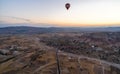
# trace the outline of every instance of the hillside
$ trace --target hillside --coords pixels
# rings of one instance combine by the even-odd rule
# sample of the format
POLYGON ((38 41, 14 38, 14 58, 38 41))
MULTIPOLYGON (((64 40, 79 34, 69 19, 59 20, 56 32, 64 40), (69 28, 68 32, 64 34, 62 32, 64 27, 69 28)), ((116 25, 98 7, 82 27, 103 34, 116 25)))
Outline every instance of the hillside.
POLYGON ((41 27, 30 27, 24 26, 20 26, 18 27, 8 27, 0 28, 0 34, 35 34, 48 33, 63 32, 120 32, 120 27, 105 27, 91 28, 81 28, 73 27, 74 28, 71 27, 66 28, 68 27, 65 28, 64 26, 63 28, 57 27, 51 27, 47 28, 41 27))

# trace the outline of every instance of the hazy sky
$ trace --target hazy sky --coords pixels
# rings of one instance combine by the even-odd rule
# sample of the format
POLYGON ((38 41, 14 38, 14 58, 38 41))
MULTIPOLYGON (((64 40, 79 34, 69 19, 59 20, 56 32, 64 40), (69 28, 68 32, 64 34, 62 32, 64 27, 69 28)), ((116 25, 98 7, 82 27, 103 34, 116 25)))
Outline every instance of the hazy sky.
POLYGON ((0 0, 0 26, 4 26, 4 24, 14 25, 18 24, 19 25, 25 23, 23 24, 34 26, 41 26, 40 24, 44 24, 42 26, 74 26, 74 27, 78 26, 82 27, 80 26, 120 26, 120 0, 0 0), (71 8, 68 10, 65 9, 65 3, 67 3, 67 2, 71 4, 71 8))

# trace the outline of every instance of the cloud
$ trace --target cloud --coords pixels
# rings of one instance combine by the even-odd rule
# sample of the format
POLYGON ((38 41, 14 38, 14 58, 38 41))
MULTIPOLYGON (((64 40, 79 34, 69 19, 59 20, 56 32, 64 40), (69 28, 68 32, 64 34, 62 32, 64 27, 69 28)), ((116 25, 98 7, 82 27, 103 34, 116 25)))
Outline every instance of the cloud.
POLYGON ((22 20, 28 22, 32 22, 28 19, 17 17, 12 17, 14 16, 10 17, 11 18, 19 20, 22 20))
POLYGON ((28 23, 32 23, 30 19, 23 18, 19 17, 9 16, 2 16, 0 17, 5 17, 13 19, 20 20, 28 23))
POLYGON ((4 23, 5 21, 0 20, 0 23, 4 23))
POLYGON ((9 16, 0 16, 0 27, 14 26, 28 26, 41 27, 49 27, 56 26, 56 24, 43 23, 39 23, 33 22, 29 19, 19 17, 9 16), (6 19, 7 18, 19 20, 24 22, 18 23, 14 23, 8 22, 7 23, 6 19), (1 18, 5 18, 5 19, 2 20, 1 18))

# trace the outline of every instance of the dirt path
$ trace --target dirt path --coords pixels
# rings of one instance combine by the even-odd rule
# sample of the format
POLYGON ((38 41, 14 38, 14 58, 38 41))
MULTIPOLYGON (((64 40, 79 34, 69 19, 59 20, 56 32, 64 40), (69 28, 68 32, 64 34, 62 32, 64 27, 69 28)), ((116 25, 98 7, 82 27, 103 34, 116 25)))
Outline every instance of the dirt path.
POLYGON ((120 69, 120 64, 116 64, 116 63, 109 62, 102 60, 94 58, 87 57, 82 55, 78 55, 74 54, 61 51, 60 50, 59 54, 65 55, 73 57, 77 57, 79 61, 82 57, 83 58, 91 60, 100 62, 100 64, 106 64, 117 68, 120 69))
POLYGON ((57 62, 53 62, 49 63, 43 66, 41 66, 35 70, 32 74, 36 73, 37 72, 42 70, 43 69, 56 63, 57 62))

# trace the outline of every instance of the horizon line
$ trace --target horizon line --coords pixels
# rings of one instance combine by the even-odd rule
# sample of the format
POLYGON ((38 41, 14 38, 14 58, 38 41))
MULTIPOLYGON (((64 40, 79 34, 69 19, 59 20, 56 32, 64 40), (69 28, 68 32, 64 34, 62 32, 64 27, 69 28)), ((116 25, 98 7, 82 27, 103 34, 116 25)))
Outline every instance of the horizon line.
POLYGON ((93 26, 89 27, 91 26, 87 27, 89 26, 83 26, 85 27, 81 26, 75 27, 76 26, 71 27, 70 25, 70 27, 66 26, 65 27, 59 26, 47 26, 49 27, 45 26, 21 26, 17 25, 19 26, 2 26, 4 27, 0 26, 0 28, 15 27, 28 27, 41 28, 103 28, 116 27, 120 27, 120 26, 93 26))

